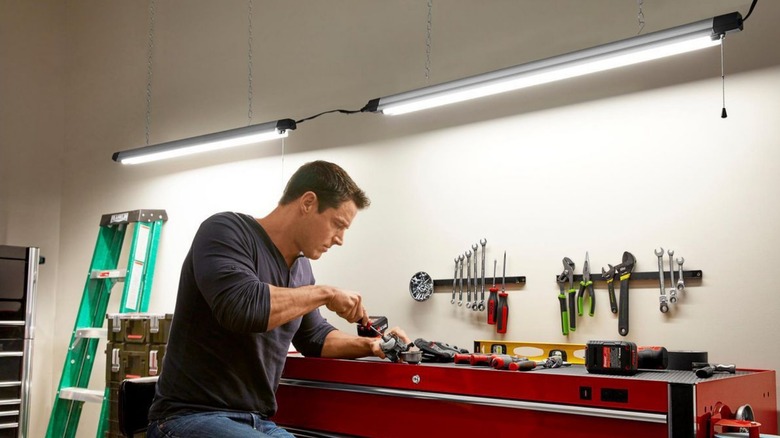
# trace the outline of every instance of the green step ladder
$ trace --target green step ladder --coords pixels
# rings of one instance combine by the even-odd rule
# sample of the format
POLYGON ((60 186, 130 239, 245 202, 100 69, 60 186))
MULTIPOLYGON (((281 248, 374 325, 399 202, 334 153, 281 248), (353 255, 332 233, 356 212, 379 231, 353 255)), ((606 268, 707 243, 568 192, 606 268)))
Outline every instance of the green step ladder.
POLYGON ((103 329, 112 288, 117 281, 125 281, 118 313, 129 313, 146 312, 148 307, 161 228, 167 217, 165 210, 136 210, 103 215, 100 221, 100 228, 78 313, 48 425, 47 438, 75 437, 84 402, 103 403, 97 434, 98 438, 104 437, 108 422, 110 389, 100 390, 89 390, 88 386, 99 341, 107 338, 107 329, 103 329), (130 224, 134 224, 126 270, 118 267, 127 229, 130 224))

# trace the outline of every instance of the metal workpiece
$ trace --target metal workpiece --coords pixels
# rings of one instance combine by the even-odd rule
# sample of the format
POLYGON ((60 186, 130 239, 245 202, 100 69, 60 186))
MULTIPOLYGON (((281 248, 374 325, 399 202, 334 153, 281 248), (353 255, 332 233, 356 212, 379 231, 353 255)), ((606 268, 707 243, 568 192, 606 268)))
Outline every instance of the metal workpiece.
POLYGON ((470 289, 471 283, 471 252, 470 250, 465 253, 465 255, 467 266, 466 270, 467 274, 467 282, 466 282, 467 300, 466 307, 469 308, 471 307, 471 287, 470 289))
POLYGON ((659 284, 660 288, 660 294, 659 298, 660 306, 660 311, 663 313, 667 313, 669 309, 666 295, 665 290, 664 270, 663 263, 664 250, 661 246, 660 250, 653 250, 658 259, 659 284))
POLYGON ((668 292, 669 296, 669 301, 672 303, 676 303, 677 299, 677 290, 675 285, 674 272, 674 258, 673 260, 674 251, 670 249, 666 251, 669 257, 670 275, 670 288, 668 292))
POLYGON ((676 260, 678 267, 678 278, 676 286, 676 288, 678 292, 682 292, 684 290, 685 286, 683 278, 683 267, 684 261, 685 261, 683 257, 681 257, 676 259, 676 260))

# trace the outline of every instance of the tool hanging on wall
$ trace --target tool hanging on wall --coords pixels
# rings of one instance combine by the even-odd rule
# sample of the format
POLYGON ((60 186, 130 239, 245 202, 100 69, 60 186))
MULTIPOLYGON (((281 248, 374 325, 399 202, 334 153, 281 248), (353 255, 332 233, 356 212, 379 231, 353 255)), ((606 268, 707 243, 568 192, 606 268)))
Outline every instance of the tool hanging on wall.
POLYGON ((629 282, 636 260, 634 256, 626 250, 623 254, 622 263, 615 266, 616 274, 620 280, 620 293, 618 319, 618 333, 625 337, 629 331, 629 282))
POLYGON ((502 283, 501 290, 498 294, 498 298, 496 319, 497 333, 506 333, 508 321, 508 314, 509 310, 508 301, 508 295, 505 290, 506 268, 506 251, 504 251, 502 278, 502 283))
POLYGON ((478 307, 478 311, 484 311, 486 306, 485 305, 485 248, 487 240, 483 238, 479 241, 482 248, 481 255, 481 294, 480 301, 478 307))
POLYGON ((593 318, 595 310, 595 302, 596 298, 594 292, 593 283, 591 280, 589 264, 589 255, 587 251, 583 269, 583 278, 580 282, 580 287, 577 296, 577 315, 582 316, 584 312, 584 306, 585 298, 587 297, 589 307, 588 314, 593 318))
POLYGON ((574 319, 576 315, 574 312, 574 302, 572 299, 571 316, 569 314, 569 308, 567 305, 567 294, 566 283, 569 283, 568 291, 572 297, 576 291, 574 288, 574 262, 567 257, 562 258, 563 270, 560 275, 557 276, 557 280, 560 290, 558 297, 560 307, 562 334, 566 336, 569 334, 570 328, 575 331, 576 327, 576 321, 573 328, 570 323, 570 319, 574 319))
POLYGON ((467 309, 471 307, 471 253, 470 249, 465 253, 465 257, 467 264, 466 272, 467 274, 466 288, 467 294, 467 300, 466 307, 467 309))
POLYGON ((477 256, 478 250, 478 244, 472 244, 474 260, 473 262, 474 272, 474 300, 471 309, 474 311, 478 311, 478 302, 477 298, 478 288, 478 260, 477 256))
POLYGON ((609 269, 605 271, 602 267, 602 279, 606 280, 611 311, 614 315, 618 313, 618 308, 617 301, 615 293, 614 284, 614 279, 616 274, 614 266, 608 264, 609 269))
POLYGON ((665 284, 664 275, 663 260, 664 250, 661 246, 660 250, 653 250, 658 259, 659 282, 660 288, 659 305, 661 313, 667 313, 669 309, 667 298, 665 291, 665 284))
POLYGON ((494 259, 493 283, 489 290, 489 297, 487 307, 487 323, 492 325, 496 324, 496 320, 498 301, 498 289, 496 285, 496 270, 497 260, 494 259))
POLYGON ((411 295, 414 300, 420 302, 425 301, 430 297, 433 292, 433 281, 430 275, 425 272, 421 271, 414 274, 411 278, 409 284, 409 290, 411 295))

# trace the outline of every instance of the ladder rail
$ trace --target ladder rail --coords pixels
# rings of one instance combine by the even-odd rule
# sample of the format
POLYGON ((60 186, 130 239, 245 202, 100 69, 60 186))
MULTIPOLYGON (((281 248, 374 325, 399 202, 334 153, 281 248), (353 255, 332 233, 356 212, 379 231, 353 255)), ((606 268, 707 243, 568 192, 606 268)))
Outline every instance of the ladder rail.
MULTIPOLYGON (((157 249, 162 225, 168 219, 165 210, 137 210, 128 212, 105 215, 101 218, 100 227, 80 304, 48 425, 46 438, 75 438, 84 401, 97 401, 101 398, 95 395, 81 396, 83 392, 96 392, 87 389, 100 339, 92 335, 102 330, 109 303, 111 290, 118 280, 116 275, 93 277, 93 271, 117 270, 129 223, 135 223, 128 264, 136 263, 139 259, 144 265, 133 281, 131 270, 128 266, 120 307, 120 313, 145 311, 149 301, 157 249), (125 306, 129 295, 137 294, 134 305, 125 306), (128 289, 138 286, 136 290, 128 289)), ((102 401, 101 417, 98 426, 98 436, 102 438, 108 422, 109 400, 110 391, 106 384, 102 401)))

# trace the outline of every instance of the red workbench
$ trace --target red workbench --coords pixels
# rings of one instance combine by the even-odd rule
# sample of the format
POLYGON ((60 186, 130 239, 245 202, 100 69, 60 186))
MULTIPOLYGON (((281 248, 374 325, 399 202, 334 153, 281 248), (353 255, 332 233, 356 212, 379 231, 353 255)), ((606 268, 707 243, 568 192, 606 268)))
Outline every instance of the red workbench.
POLYGON ((777 415, 774 371, 738 370, 736 374, 718 374, 708 379, 698 379, 691 371, 644 371, 632 376, 613 376, 589 374, 581 364, 559 369, 540 369, 524 372, 450 364, 405 364, 376 359, 345 360, 306 358, 292 353, 288 358, 277 396, 279 410, 274 419, 280 425, 302 430, 325 432, 341 436, 391 437, 408 436, 466 436, 472 434, 495 437, 508 436, 625 437, 639 438, 678 437, 704 438, 710 435, 710 416, 720 403, 734 411, 747 404, 751 406, 763 433, 777 434, 777 415))

